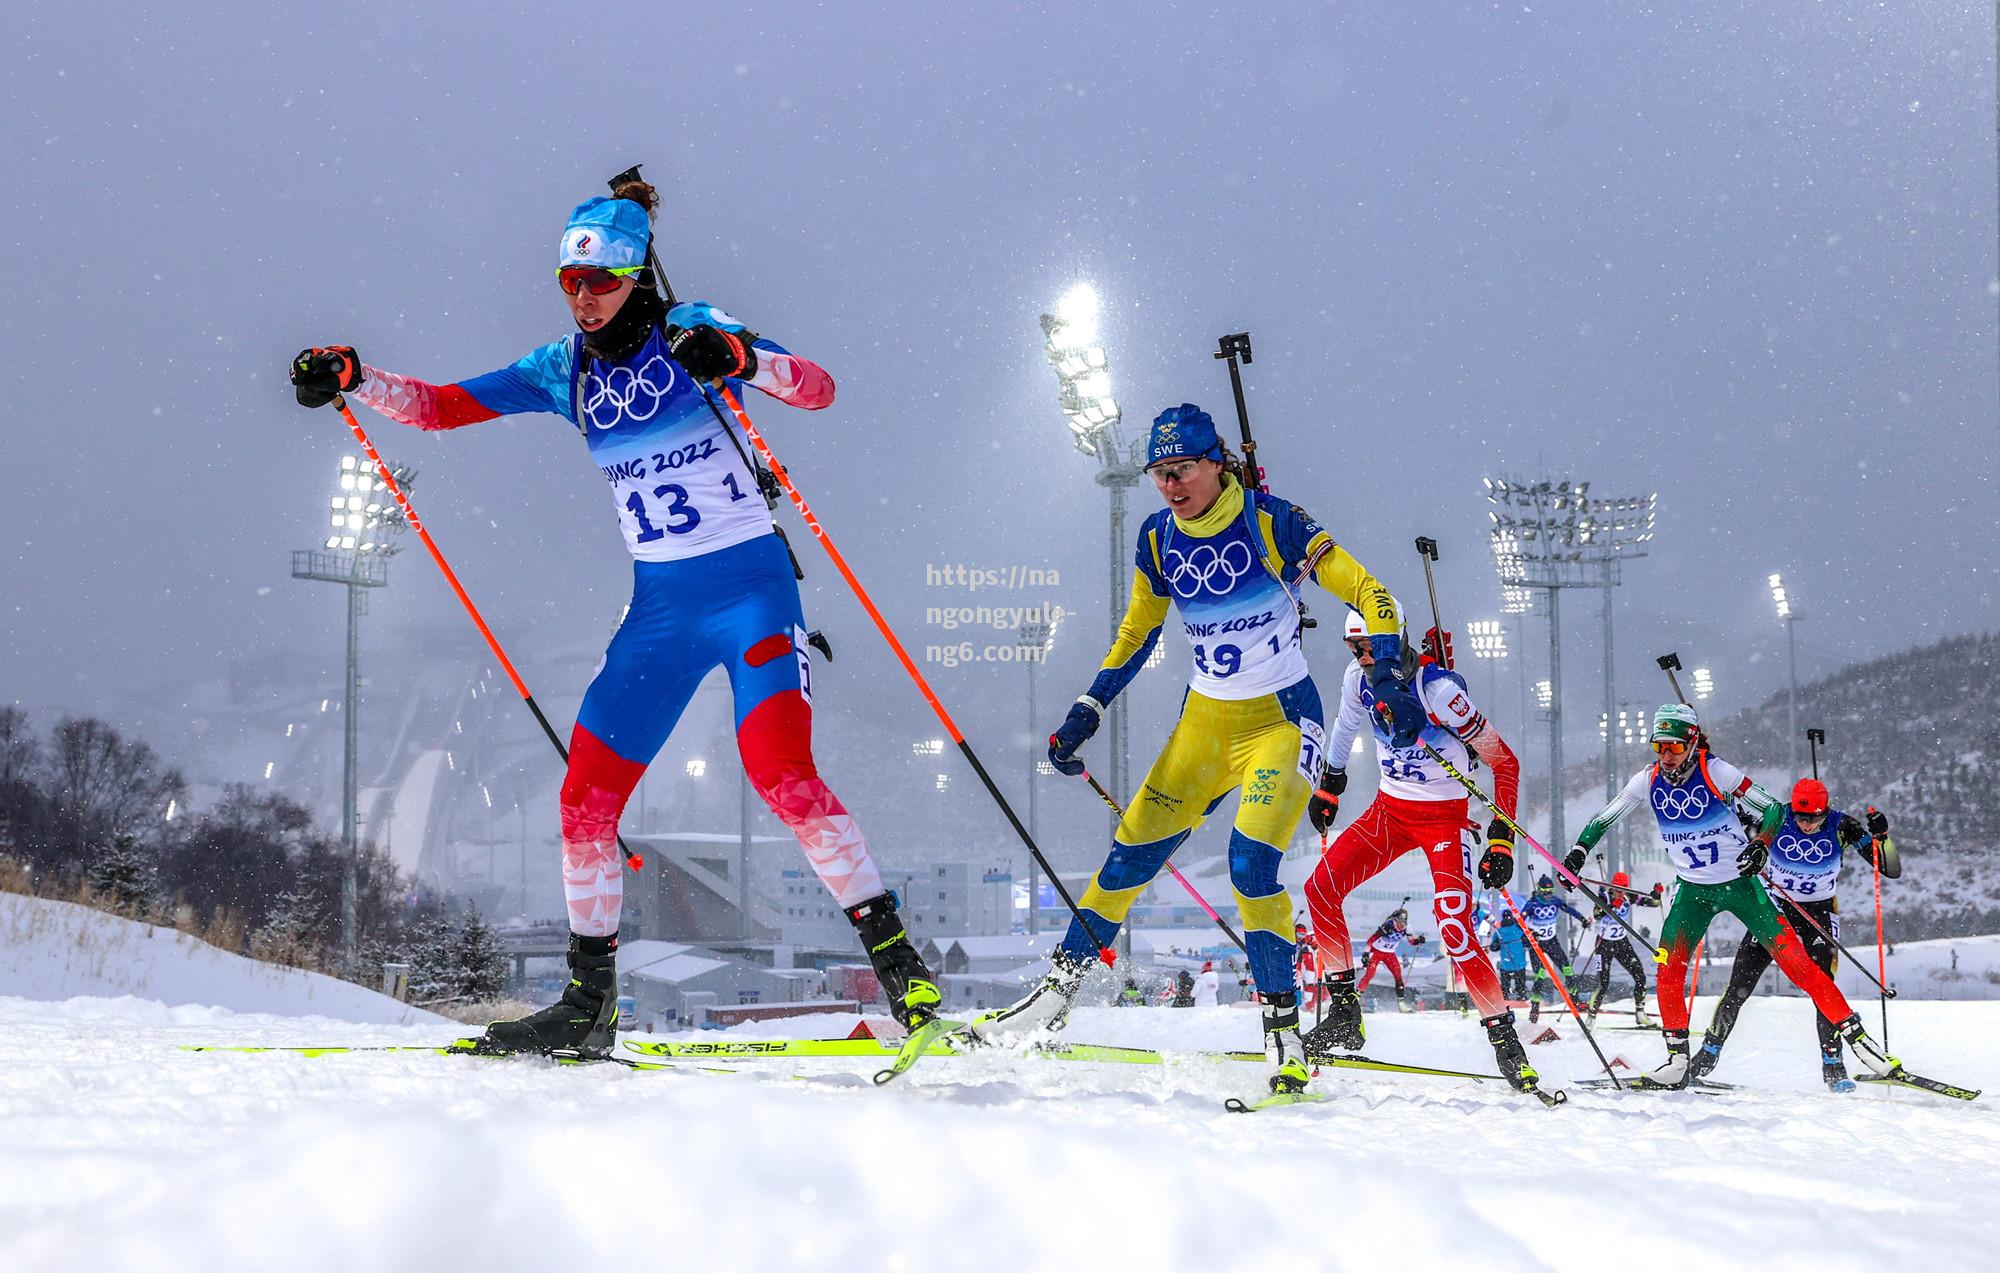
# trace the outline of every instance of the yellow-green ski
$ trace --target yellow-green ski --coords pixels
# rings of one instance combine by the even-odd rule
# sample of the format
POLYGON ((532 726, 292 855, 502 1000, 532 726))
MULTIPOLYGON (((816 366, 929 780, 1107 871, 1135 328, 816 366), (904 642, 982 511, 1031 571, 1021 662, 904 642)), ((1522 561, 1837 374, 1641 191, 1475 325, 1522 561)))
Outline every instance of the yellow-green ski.
POLYGON ((896 1058, 890 1065, 873 1076, 877 1086, 889 1083, 906 1072, 929 1052, 934 1042, 946 1035, 963 1028, 965 1023, 941 1018, 934 1018, 909 1034, 898 1050, 896 1058))

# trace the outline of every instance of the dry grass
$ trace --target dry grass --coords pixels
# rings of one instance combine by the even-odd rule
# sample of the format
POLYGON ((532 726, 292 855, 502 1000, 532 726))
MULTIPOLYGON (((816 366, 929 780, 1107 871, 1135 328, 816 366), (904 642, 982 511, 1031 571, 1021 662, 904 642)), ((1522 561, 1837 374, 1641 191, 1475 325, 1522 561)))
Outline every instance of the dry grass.
POLYGON ((25 861, 11 856, 0 856, 0 892, 34 896, 33 877, 25 861))
POLYGON ((518 1018, 538 1010, 542 1005, 509 998, 474 1002, 425 1004, 417 1005, 464 1024, 483 1027, 494 1021, 518 1018))

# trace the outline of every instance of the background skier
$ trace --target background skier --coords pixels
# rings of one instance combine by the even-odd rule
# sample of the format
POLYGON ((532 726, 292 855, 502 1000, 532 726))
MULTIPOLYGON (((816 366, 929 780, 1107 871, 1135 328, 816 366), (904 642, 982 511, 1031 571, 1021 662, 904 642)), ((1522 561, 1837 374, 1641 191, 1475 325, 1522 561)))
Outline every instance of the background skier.
MULTIPOLYGON (((1770 844, 1769 870, 1779 914, 1794 928, 1812 961, 1831 977, 1837 968, 1838 952, 1831 939, 1839 939, 1838 879, 1847 847, 1853 847, 1872 866, 1880 853, 1882 875, 1892 879, 1901 876, 1900 858, 1887 843, 1889 820, 1879 809, 1868 807, 1865 821, 1831 808, 1825 783, 1809 777, 1795 784, 1787 810, 1770 844), (1807 917, 1826 930, 1824 936, 1807 917)), ((1698 1078, 1713 1068, 1742 1008, 1771 962, 1771 954, 1759 943, 1747 940, 1737 948, 1727 987, 1699 1049, 1691 1059, 1691 1072, 1698 1078)), ((1823 1080, 1833 1090, 1852 1090, 1835 1027, 1823 1016, 1815 1016, 1823 1080)))

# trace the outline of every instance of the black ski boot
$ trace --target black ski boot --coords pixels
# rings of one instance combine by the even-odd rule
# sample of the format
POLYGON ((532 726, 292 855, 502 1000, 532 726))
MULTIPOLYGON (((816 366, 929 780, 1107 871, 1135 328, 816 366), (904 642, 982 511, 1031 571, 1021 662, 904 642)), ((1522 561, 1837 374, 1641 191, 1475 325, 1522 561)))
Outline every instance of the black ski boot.
POLYGON ((1712 1071, 1719 1062, 1722 1041, 1709 1031, 1704 1037, 1701 1047, 1693 1052, 1690 1057, 1687 1071, 1690 1082, 1700 1080, 1712 1071))
POLYGON ((1357 974, 1351 969, 1331 974, 1325 979, 1326 1017, 1302 1038, 1307 1056, 1314 1060, 1360 1049, 1365 1043, 1365 1029, 1360 1001, 1354 987, 1357 974))
POLYGON ((1530 1064, 1515 1029, 1515 1020, 1513 1011, 1509 1010, 1493 1017, 1484 1019, 1479 1023, 1486 1028, 1488 1039, 1495 1052, 1497 1065, 1501 1074, 1515 1090, 1525 1092, 1537 1091, 1539 1074, 1530 1064))
POLYGON ((608 1056, 613 1046, 617 1007, 615 956, 618 936, 589 937, 571 933, 567 957, 571 979, 558 1002, 521 1019, 491 1023, 485 1033, 476 1040, 471 1051, 489 1055, 562 1052, 597 1058, 608 1056))
POLYGON ((886 893, 847 909, 846 913, 869 956, 895 1020, 912 1033, 937 1018, 942 995, 911 941, 899 916, 894 893, 886 893))

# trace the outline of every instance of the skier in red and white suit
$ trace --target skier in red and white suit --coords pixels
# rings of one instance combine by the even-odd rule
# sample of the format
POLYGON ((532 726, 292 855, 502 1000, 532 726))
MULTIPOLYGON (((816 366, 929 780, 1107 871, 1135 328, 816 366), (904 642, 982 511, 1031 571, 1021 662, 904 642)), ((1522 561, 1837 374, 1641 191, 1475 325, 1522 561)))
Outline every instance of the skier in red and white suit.
MULTIPOLYGON (((1374 659, 1364 637, 1356 640, 1354 615, 1345 634, 1356 660, 1344 676, 1337 718, 1309 815, 1320 830, 1331 827, 1346 780, 1344 766, 1363 727, 1372 728, 1382 772, 1376 801, 1336 837, 1304 886, 1312 927, 1327 978, 1328 1017, 1306 1038, 1308 1055, 1326 1055, 1361 1048, 1365 1039, 1344 904, 1347 894, 1411 849, 1424 852, 1433 874, 1438 939, 1478 1010, 1504 1074, 1519 1088, 1533 1087, 1536 1078, 1517 1039, 1494 969, 1474 932, 1474 908, 1460 835, 1468 814, 1468 794, 1424 747, 1433 747, 1462 772, 1471 769, 1474 754, 1493 771, 1495 800, 1511 819, 1517 808, 1520 762, 1475 705, 1462 679, 1427 652, 1408 673, 1429 718, 1416 745, 1396 748, 1379 720, 1366 674, 1374 659)), ((1481 886, 1495 889, 1512 882, 1514 841, 1506 824, 1496 819, 1488 828, 1486 849, 1477 867, 1481 886)), ((1426 639, 1426 651, 1449 647, 1432 633, 1426 639)))

